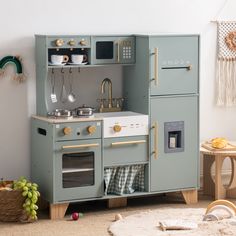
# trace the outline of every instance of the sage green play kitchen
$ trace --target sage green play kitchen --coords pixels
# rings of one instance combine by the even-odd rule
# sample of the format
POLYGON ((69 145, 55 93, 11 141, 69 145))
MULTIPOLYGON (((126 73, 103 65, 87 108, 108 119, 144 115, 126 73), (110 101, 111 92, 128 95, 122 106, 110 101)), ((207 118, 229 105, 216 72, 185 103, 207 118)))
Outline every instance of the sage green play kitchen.
POLYGON ((50 203, 50 215, 52 219, 63 217, 69 203, 73 202, 103 199, 108 199, 109 206, 125 205, 127 197, 155 194, 159 193, 181 191, 186 202, 192 203, 197 201, 197 190, 199 186, 199 52, 199 35, 135 35, 91 36, 62 35, 58 36, 44 35, 36 35, 36 102, 37 114, 32 117, 32 180, 39 184, 43 198, 50 203))

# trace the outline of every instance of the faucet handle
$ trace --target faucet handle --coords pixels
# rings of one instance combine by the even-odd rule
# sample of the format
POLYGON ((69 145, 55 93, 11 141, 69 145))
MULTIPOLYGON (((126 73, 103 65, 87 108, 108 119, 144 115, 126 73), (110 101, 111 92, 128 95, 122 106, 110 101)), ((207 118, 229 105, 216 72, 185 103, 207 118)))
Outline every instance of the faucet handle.
POLYGON ((113 101, 112 104, 113 102, 113 107, 115 107, 119 108, 119 103, 117 98, 113 98, 112 101, 113 101))
POLYGON ((100 108, 104 108, 104 103, 106 99, 97 99, 97 101, 99 104, 100 108))
POLYGON ((119 106, 122 110, 123 106, 124 98, 117 98, 117 102, 118 106, 117 107, 119 106))

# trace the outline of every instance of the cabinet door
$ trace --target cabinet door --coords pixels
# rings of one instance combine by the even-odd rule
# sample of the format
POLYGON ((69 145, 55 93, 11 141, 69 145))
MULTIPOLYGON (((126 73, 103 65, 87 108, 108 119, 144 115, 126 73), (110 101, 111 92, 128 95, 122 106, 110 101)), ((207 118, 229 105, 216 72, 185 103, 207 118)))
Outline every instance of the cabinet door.
POLYGON ((198 79, 199 41, 199 36, 160 36, 158 37, 151 37, 149 41, 150 55, 150 65, 151 95, 160 95, 194 93, 198 93, 198 79))
POLYGON ((62 201, 75 200, 86 198, 91 198, 98 197, 102 196, 103 190, 102 184, 102 180, 101 147, 101 139, 91 139, 87 140, 64 142, 57 142, 55 146, 54 175, 54 202, 62 201))
POLYGON ((148 143, 147 136, 134 136, 132 137, 128 137, 108 138, 104 139, 104 146, 103 155, 103 162, 104 166, 124 165, 125 164, 136 164, 146 162, 148 161, 148 143))
POLYGON ((198 134, 198 96, 183 96, 177 97, 172 97, 155 97, 151 99, 151 123, 152 127, 150 136, 151 142, 150 154, 151 170, 151 191, 159 191, 174 190, 188 188, 194 188, 198 186, 199 147, 198 134))

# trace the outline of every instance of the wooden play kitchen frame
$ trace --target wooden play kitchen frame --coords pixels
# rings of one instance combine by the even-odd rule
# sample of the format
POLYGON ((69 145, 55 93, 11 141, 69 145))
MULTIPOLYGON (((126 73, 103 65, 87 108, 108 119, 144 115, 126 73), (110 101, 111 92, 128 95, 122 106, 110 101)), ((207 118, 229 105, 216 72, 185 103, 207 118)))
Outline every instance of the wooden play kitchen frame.
POLYGON ((199 35, 157 35, 153 36, 145 35, 90 36, 62 35, 58 36, 36 35, 36 66, 37 116, 33 116, 32 121, 32 179, 39 184, 42 195, 50 204, 50 219, 63 218, 69 203, 82 201, 108 199, 108 207, 126 206, 128 197, 149 195, 161 193, 181 191, 185 201, 188 204, 197 202, 197 191, 199 187, 199 57, 199 35), (96 68, 111 65, 122 66, 123 93, 125 98, 125 110, 146 114, 149 118, 149 134, 146 136, 124 137, 118 141, 129 145, 122 149, 123 156, 128 155, 134 157, 130 161, 128 156, 123 161, 119 161, 118 152, 114 151, 110 154, 114 161, 108 159, 104 154, 105 145, 111 141, 104 139, 102 130, 103 124, 103 116, 91 118, 76 118, 69 120, 47 118, 48 107, 47 100, 48 96, 46 86, 48 78, 48 70, 53 68, 66 70, 71 67, 86 68, 96 68), (62 154, 63 146, 76 146, 90 150, 95 153, 95 176, 93 185, 84 187, 62 189, 62 154), (117 166, 141 164, 145 165, 145 191, 120 196, 116 195, 104 195, 104 185, 103 174, 105 166, 109 161, 109 166, 117 166), (54 54, 77 53, 85 53, 88 59, 88 65, 67 65, 57 66, 49 65, 50 55, 54 54), (96 57, 96 43, 110 41, 116 43, 113 59, 103 60, 96 57), (171 147, 169 143, 171 139, 171 147))

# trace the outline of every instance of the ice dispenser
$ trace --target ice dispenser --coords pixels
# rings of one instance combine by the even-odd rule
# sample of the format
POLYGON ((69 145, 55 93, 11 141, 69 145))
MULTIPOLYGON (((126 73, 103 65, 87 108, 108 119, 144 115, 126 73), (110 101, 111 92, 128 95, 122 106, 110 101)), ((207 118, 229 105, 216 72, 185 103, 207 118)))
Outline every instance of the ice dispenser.
POLYGON ((165 122, 164 125, 164 142, 165 148, 164 146, 165 153, 182 152, 184 151, 184 121, 176 121, 172 122, 165 122))

